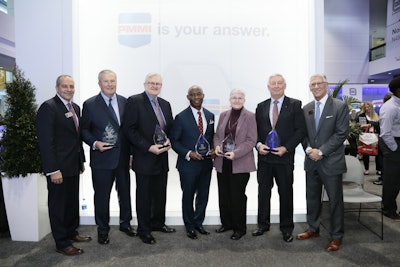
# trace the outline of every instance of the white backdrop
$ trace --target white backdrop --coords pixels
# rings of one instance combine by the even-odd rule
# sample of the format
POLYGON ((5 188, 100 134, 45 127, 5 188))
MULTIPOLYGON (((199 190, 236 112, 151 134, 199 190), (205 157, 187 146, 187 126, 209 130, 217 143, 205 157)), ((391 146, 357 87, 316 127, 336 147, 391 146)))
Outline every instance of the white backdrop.
MULTIPOLYGON (((274 73, 282 73, 287 81, 286 95, 300 99, 305 103, 309 102, 308 77, 315 71, 316 61, 316 27, 315 23, 316 11, 314 0, 291 1, 271 0, 250 0, 246 1, 224 0, 183 1, 127 0, 113 1, 95 0, 75 1, 73 3, 73 75, 78 86, 76 98, 81 102, 98 93, 97 74, 101 69, 113 69, 118 75, 118 93, 127 97, 133 94, 142 92, 145 75, 149 72, 159 72, 164 77, 161 96, 170 101, 175 115, 187 106, 186 91, 193 84, 201 85, 205 93, 204 105, 218 116, 220 112, 228 108, 228 97, 231 89, 240 88, 246 92, 246 108, 254 112, 257 104, 269 97, 266 85, 268 76, 274 73)), ((179 176, 175 168, 176 154, 170 150, 170 169, 168 189, 167 214, 171 224, 181 224, 179 176)), ((299 148, 296 157, 295 182, 295 214, 300 214, 297 220, 305 220, 305 184, 303 166, 303 153, 299 148)), ((90 167, 88 166, 82 180, 82 197, 88 200, 88 209, 83 214, 88 216, 86 223, 93 223, 93 211, 90 167)), ((256 176, 253 172, 247 190, 248 197, 249 223, 255 223, 257 211, 257 185, 256 176)), ((209 223, 219 223, 209 217, 214 215, 218 219, 218 209, 216 177, 213 177, 207 214, 209 223)), ((272 203, 273 214, 279 214, 279 203, 275 188, 272 203)), ((118 216, 118 208, 115 191, 113 192, 112 207, 113 215, 118 216)), ((135 180, 132 172, 132 202, 135 203, 135 180)))

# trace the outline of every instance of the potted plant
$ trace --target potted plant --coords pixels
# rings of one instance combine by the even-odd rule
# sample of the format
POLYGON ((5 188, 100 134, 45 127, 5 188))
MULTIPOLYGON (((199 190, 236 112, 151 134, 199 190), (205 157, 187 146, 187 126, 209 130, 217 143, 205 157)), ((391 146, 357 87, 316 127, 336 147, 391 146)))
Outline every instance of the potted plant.
MULTIPOLYGON (((347 147, 346 151, 348 151, 351 155, 355 150, 355 155, 352 156, 356 156, 357 148, 357 144, 358 138, 361 132, 361 128, 360 127, 357 123, 349 121, 349 133, 347 138, 346 147, 347 147)), ((360 103, 360 101, 359 100, 355 98, 350 96, 345 95, 340 98, 348 105, 350 111, 352 108, 352 104, 355 103, 360 103)), ((338 98, 338 94, 339 92, 342 88, 348 81, 348 79, 346 79, 342 81, 339 81, 332 92, 332 97, 337 98, 338 98)))
POLYGON ((3 122, 6 128, 1 143, 3 148, 0 152, 1 158, 0 165, 4 196, 11 236, 13 240, 22 241, 38 241, 50 232, 47 203, 47 188, 46 179, 41 173, 41 165, 35 126, 35 120, 37 108, 35 97, 35 88, 28 79, 24 78, 24 74, 18 67, 14 67, 12 83, 6 84, 6 102, 7 108, 3 122))

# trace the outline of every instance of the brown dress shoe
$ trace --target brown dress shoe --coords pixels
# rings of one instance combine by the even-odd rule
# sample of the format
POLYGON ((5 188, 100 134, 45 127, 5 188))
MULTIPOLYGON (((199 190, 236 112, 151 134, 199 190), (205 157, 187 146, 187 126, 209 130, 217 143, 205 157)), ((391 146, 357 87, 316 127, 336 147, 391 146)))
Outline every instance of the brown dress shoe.
POLYGON ((341 241, 339 240, 333 240, 331 241, 325 246, 325 250, 330 251, 335 251, 339 250, 341 243, 341 241))
POLYGON ((93 239, 89 236, 83 236, 77 235, 75 236, 70 238, 71 241, 78 242, 88 242, 92 240, 93 239))
POLYGON ((82 249, 78 248, 75 247, 71 245, 72 246, 69 246, 65 248, 61 249, 57 249, 56 252, 69 256, 73 256, 82 254, 84 251, 82 249))
POLYGON ((309 230, 306 231, 302 233, 297 235, 296 238, 300 240, 304 240, 314 237, 318 237, 320 236, 318 232, 313 232, 309 230))

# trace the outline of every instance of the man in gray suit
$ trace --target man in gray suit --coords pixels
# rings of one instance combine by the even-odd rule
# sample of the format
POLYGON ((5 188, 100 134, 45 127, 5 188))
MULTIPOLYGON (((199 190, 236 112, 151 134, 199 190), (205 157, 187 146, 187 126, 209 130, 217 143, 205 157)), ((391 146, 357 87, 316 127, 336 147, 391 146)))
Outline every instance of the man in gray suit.
POLYGON ((329 197, 330 205, 331 227, 330 231, 331 239, 325 247, 326 251, 337 251, 340 247, 344 232, 344 220, 342 180, 342 174, 346 172, 345 153, 345 147, 343 144, 348 134, 349 128, 349 110, 345 102, 332 98, 328 93, 328 83, 325 75, 317 74, 311 76, 309 85, 310 90, 314 96, 314 100, 307 104, 303 109, 305 115, 307 134, 303 144, 306 154, 304 167, 306 174, 307 221, 309 225, 308 229, 303 233, 297 235, 297 239, 303 240, 319 236, 322 185, 324 187, 329 197))

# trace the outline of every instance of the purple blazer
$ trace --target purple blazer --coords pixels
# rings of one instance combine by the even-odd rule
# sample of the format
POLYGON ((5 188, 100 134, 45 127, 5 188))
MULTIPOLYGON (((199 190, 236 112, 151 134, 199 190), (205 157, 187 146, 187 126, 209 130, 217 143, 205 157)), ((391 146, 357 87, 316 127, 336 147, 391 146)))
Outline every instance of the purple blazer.
MULTIPOLYGON (((256 171, 256 168, 253 150, 257 141, 257 130, 255 114, 243 108, 238 120, 235 137, 235 147, 234 151, 235 157, 232 163, 232 173, 247 173, 256 171)), ((221 113, 214 137, 214 146, 221 146, 224 136, 225 129, 231 114, 231 110, 221 113)), ((216 157, 214 161, 214 166, 217 172, 222 172, 223 157, 216 157)))

